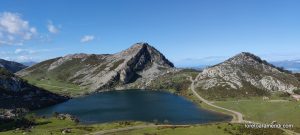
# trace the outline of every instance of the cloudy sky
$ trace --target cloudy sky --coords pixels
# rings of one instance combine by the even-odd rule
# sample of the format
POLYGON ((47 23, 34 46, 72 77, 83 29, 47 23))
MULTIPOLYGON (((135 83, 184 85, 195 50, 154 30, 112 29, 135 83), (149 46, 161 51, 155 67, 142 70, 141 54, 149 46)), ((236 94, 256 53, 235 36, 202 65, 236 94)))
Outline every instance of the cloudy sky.
POLYGON ((2 0, 0 6, 0 58, 22 62, 29 61, 40 61, 58 56, 62 56, 73 53, 115 53, 120 51, 129 47, 134 43, 143 41, 149 43, 165 54, 167 58, 174 62, 178 65, 183 64, 195 63, 203 64, 216 63, 231 56, 243 51, 251 52, 271 61, 300 58, 300 1, 296 0, 174 0, 170 1, 164 0, 78 0, 74 1, 60 0, 2 0))

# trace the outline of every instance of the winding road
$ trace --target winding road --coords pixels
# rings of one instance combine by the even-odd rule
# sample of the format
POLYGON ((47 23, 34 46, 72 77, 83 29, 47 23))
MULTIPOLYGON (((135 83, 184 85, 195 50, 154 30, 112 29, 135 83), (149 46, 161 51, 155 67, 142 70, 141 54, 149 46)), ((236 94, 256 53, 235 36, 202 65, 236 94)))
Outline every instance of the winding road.
POLYGON ((199 77, 199 74, 195 79, 195 80, 190 76, 189 77, 190 81, 192 82, 190 88, 195 96, 200 100, 206 104, 213 107, 223 110, 230 112, 234 114, 234 119, 232 119, 232 123, 244 123, 248 121, 244 121, 243 118, 243 114, 239 112, 225 108, 215 105, 210 102, 199 95, 195 90, 195 82, 199 77))
POLYGON ((139 129, 148 128, 165 127, 188 127, 191 125, 156 125, 153 124, 149 125, 141 125, 129 127, 115 129, 105 130, 101 131, 88 134, 85 135, 103 135, 113 133, 125 131, 135 130, 139 129))
MULTIPOLYGON (((233 116, 236 117, 230 122, 235 123, 250 123, 261 124, 257 122, 247 121, 243 119, 243 114, 239 112, 225 108, 215 105, 210 102, 202 97, 196 92, 195 88, 195 84, 196 80, 200 77, 200 73, 194 80, 190 75, 189 78, 191 82, 192 82, 190 88, 195 96, 200 100, 210 106, 220 109, 230 112, 234 114, 233 116)), ((279 128, 288 134, 291 135, 300 135, 300 134, 290 130, 281 128, 279 128)))

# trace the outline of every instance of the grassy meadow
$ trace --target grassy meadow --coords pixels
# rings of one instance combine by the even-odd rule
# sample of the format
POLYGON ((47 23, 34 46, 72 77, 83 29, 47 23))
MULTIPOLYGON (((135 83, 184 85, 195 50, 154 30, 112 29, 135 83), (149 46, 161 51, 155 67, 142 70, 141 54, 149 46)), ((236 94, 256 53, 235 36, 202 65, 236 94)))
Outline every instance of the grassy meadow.
MULTIPOLYGON (((63 130, 68 129, 70 130, 70 135, 80 135, 87 134, 93 132, 104 130, 114 129, 119 128, 127 127, 139 125, 144 125, 148 123, 140 122, 116 122, 100 124, 86 125, 77 124, 77 123, 71 120, 67 119, 62 120, 54 117, 50 117, 52 118, 36 118, 34 121, 35 124, 30 128, 31 127, 23 128, 21 127, 14 130, 11 130, 0 132, 0 135, 21 135, 25 134, 32 135, 61 135, 63 130)), ((1 127, 0 125, 0 129, 2 130, 1 127)))
POLYGON ((215 101, 214 104, 227 108, 238 111, 244 114, 244 119, 251 121, 267 123, 271 123, 273 121, 277 121, 278 123, 285 124, 294 124, 294 126, 300 127, 300 121, 299 117, 300 111, 300 102, 293 101, 287 100, 279 100, 281 99, 273 100, 262 100, 262 98, 251 98, 253 99, 243 100, 235 100, 219 101, 215 101))
POLYGON ((127 131, 123 131, 119 133, 115 133, 109 134, 107 135, 117 135, 115 134, 122 135, 264 135, 262 134, 269 135, 286 135, 286 133, 279 129, 248 129, 243 127, 245 126, 237 124, 221 123, 215 123, 215 124, 195 125, 193 125, 189 127, 167 127, 149 128, 127 131))
MULTIPOLYGON (((263 134, 270 135, 268 134, 277 135, 286 135, 286 133, 279 129, 250 129, 243 127, 245 126, 240 124, 222 123, 211 123, 213 124, 194 125, 186 126, 188 127, 168 126, 152 127, 152 126, 144 128, 132 130, 123 131, 119 132, 108 133, 108 135, 169 135, 186 135, 184 134, 193 135, 198 135, 200 134, 211 135, 259 135, 263 134)), ((21 135, 25 134, 32 135, 61 135, 63 130, 68 129, 70 132, 65 134, 74 135, 79 135, 95 133, 101 131, 109 131, 113 129, 117 129, 121 128, 138 126, 149 125, 154 125, 150 123, 138 122, 115 122, 109 123, 88 125, 84 125, 78 124, 73 121, 67 119, 61 120, 53 117, 51 118, 39 118, 35 120, 36 125, 28 128, 18 128, 14 130, 5 131, 0 133, 0 135, 21 135)))

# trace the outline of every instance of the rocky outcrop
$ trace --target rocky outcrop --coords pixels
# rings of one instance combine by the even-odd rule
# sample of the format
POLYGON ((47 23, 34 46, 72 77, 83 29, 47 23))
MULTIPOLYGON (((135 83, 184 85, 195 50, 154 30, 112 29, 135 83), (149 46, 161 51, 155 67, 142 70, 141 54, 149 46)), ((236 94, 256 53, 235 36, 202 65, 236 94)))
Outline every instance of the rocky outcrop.
POLYGON ((0 67, 4 68, 9 71, 13 73, 14 73, 23 69, 27 68, 28 67, 24 65, 16 62, 4 60, 5 59, 0 59, 0 67))
POLYGON ((51 105, 62 102, 68 99, 67 97, 60 96, 47 91, 29 84, 25 81, 6 70, 2 68, 0 68, 0 108, 3 109, 14 109, 19 108, 32 109, 36 109, 51 105))
MULTIPOLYGON (((125 84, 134 81, 135 78, 141 75, 142 74, 137 74, 142 71, 147 72, 151 72, 151 75, 152 74, 156 72, 160 72, 158 67, 163 68, 171 68, 175 66, 163 56, 161 53, 151 46, 146 43, 138 43, 129 49, 118 54, 116 54, 117 57, 126 58, 124 65, 121 66, 119 71, 120 77, 120 81, 125 84), (156 69, 150 69, 154 67, 156 69)), ((145 77, 147 76, 142 76, 145 77)))
POLYGON ((89 89, 89 92, 98 91, 109 89, 124 89, 133 87, 136 88, 143 88, 152 80, 156 77, 160 75, 164 74, 172 70, 174 66, 170 61, 166 59, 164 55, 147 43, 136 43, 128 49, 115 54, 76 54, 68 55, 64 57, 60 57, 42 62, 35 65, 31 67, 21 71, 16 74, 20 76, 27 78, 34 78, 36 81, 44 79, 52 79, 61 81, 67 83, 75 84, 85 89, 89 89))
POLYGON ((255 88, 268 91, 268 92, 281 91, 288 92, 290 93, 299 86, 299 82, 293 75, 286 71, 280 68, 278 68, 254 55, 250 53, 243 52, 229 59, 224 62, 209 68, 203 70, 202 74, 199 74, 197 82, 197 86, 202 89, 214 89, 218 88, 238 90, 245 89, 255 88))

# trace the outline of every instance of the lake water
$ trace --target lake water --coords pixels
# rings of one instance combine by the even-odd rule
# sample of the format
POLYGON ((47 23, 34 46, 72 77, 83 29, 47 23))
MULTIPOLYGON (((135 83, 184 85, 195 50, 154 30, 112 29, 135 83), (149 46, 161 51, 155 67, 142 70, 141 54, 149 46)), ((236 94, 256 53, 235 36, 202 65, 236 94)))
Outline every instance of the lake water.
POLYGON ((222 121, 231 121, 231 116, 223 115, 202 109, 198 107, 193 103, 180 96, 179 96, 165 92, 157 91, 131 90, 127 90, 125 91, 115 91, 99 93, 83 97, 75 98, 63 103, 39 110, 35 112, 35 114, 48 116, 53 114, 53 112, 66 113, 72 114, 79 118, 81 122, 85 124, 100 123, 116 121, 130 120, 151 122, 155 121, 162 122, 166 120, 170 123, 175 124, 187 124, 206 123, 222 121))

